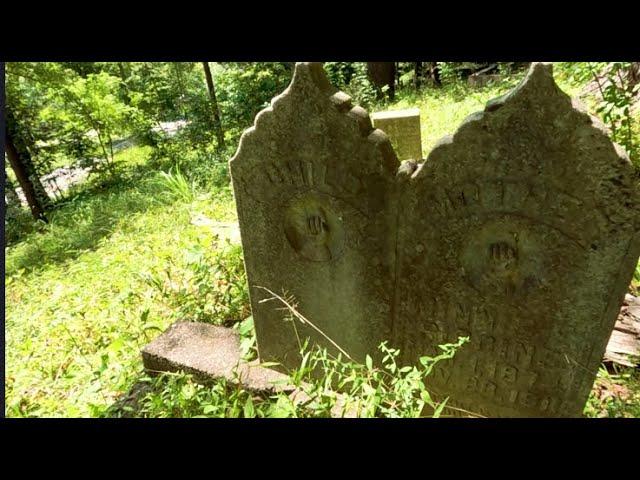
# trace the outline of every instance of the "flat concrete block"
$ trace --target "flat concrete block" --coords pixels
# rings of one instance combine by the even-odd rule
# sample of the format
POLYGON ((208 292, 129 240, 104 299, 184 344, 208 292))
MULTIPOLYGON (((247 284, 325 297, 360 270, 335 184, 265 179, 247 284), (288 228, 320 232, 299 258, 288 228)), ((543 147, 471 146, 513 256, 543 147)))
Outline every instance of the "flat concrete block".
POLYGON ((420 112, 418 108, 411 109, 377 112, 373 113, 371 117, 374 127, 384 131, 389 137, 397 155, 399 160, 413 160, 420 161, 422 157, 421 135, 420 124, 420 112))
POLYGON ((194 375, 197 380, 203 382, 224 378, 235 383, 241 383, 245 388, 256 391, 275 390, 293 390, 293 387, 287 387, 288 377, 281 373, 260 366, 256 363, 247 363, 241 359, 238 333, 228 328, 196 322, 177 322, 142 350, 144 368, 151 372, 174 372, 183 371, 194 375))
MULTIPOLYGON (((285 392, 298 405, 303 405, 312 400, 304 391, 291 385, 289 377, 279 372, 261 366, 256 362, 246 362, 241 359, 239 336, 233 329, 196 322, 177 322, 142 350, 143 363, 146 370, 153 373, 182 371, 192 374, 195 380, 202 383, 223 378, 235 384, 241 384, 243 388, 257 392, 285 392)), ((333 417, 343 417, 352 418, 356 416, 354 408, 346 408, 345 398, 340 394, 331 413, 333 417)))

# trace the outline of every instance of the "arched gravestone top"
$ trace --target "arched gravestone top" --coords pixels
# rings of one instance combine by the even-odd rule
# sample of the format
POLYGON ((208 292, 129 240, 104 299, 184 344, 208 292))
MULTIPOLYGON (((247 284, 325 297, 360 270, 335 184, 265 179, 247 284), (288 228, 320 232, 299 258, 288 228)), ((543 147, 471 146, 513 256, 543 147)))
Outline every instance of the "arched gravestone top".
POLYGON ((470 115, 453 135, 443 138, 420 167, 404 176, 398 232, 398 277, 393 322, 394 342, 404 353, 404 361, 412 362, 425 353, 436 353, 435 345, 454 341, 459 336, 471 337, 453 361, 442 365, 428 381, 433 391, 451 397, 451 405, 487 416, 576 416, 581 414, 640 252, 638 177, 624 152, 609 140, 601 124, 577 107, 554 83, 551 64, 534 64, 525 79, 509 94, 488 103, 485 111, 470 115))
MULTIPOLYGON (((298 339, 277 302, 261 302, 267 295, 256 285, 293 295, 300 311, 359 361, 384 339, 401 349, 404 362, 413 363, 462 335, 471 337, 450 362, 442 364, 428 379, 428 387, 439 397, 450 396, 448 415, 463 409, 486 416, 577 416, 581 413, 640 252, 640 201, 637 175, 622 150, 610 141, 598 121, 581 110, 555 85, 550 64, 533 64, 527 76, 510 94, 488 103, 485 111, 471 115, 452 136, 446 137, 432 150, 424 164, 399 163, 384 133, 373 129, 367 114, 329 84, 320 64, 299 63, 289 88, 256 117, 255 125, 243 134, 237 154, 230 162, 260 357, 297 367, 298 339)), ((298 334, 329 346, 318 334, 299 328, 298 334)))
MULTIPOLYGON (((291 323, 283 321, 284 314, 277 302, 259 302, 269 295, 257 287, 265 287, 280 295, 284 292, 294 297, 302 314, 343 347, 352 357, 361 359, 389 333, 387 322, 393 288, 388 270, 393 262, 386 256, 391 217, 384 207, 391 203, 398 161, 385 134, 373 128, 367 112, 351 103, 351 99, 330 84, 320 63, 298 63, 289 87, 256 117, 255 125, 243 134, 237 153, 230 162, 260 356, 264 360, 276 360, 293 367, 298 365, 298 337, 291 323)), ((315 340, 321 340, 313 330, 302 328, 298 336, 309 335, 315 340)))

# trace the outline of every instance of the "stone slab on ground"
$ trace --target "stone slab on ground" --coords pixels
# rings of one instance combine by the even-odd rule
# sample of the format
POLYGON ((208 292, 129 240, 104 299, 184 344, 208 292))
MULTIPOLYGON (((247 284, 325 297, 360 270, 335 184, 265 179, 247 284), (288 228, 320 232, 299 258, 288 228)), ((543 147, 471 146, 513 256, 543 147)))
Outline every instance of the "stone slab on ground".
POLYGON ((241 240, 239 226, 237 222, 222 222, 211 219, 202 214, 197 214, 191 218, 191 224, 202 227, 210 228, 212 232, 222 240, 227 240, 232 244, 241 245, 241 240))
MULTIPOLYGON (((222 378, 235 384, 239 383, 246 389, 256 392, 286 392, 296 405, 304 404, 312 400, 306 392, 290 384, 289 376, 261 366, 256 362, 245 362, 241 357, 239 336, 233 329, 196 322, 176 322, 142 350, 143 363, 146 370, 153 373, 182 371, 192 374, 197 382, 205 383, 222 378)), ((345 402, 344 397, 340 395, 331 413, 333 417, 354 418, 356 414, 353 408, 344 408, 345 402)))
POLYGON ((174 372, 183 371, 193 374, 197 381, 207 381, 224 378, 229 381, 239 382, 247 389, 257 391, 286 389, 287 376, 275 371, 241 360, 239 336, 233 329, 196 322, 177 322, 142 350, 144 368, 152 372, 174 372))

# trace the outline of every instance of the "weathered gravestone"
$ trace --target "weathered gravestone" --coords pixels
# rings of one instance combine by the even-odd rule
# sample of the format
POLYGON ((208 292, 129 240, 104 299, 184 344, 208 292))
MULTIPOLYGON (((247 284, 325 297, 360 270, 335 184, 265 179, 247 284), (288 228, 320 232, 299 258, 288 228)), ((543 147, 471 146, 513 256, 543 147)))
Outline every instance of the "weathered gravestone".
MULTIPOLYGON (((268 294, 256 287, 266 287, 278 294, 286 293, 293 295, 303 314, 352 356, 361 360, 368 350, 391 332, 385 329, 393 292, 393 262, 389 255, 393 238, 394 211, 387 208, 392 201, 398 163, 389 141, 381 131, 373 129, 368 115, 362 108, 353 106, 348 96, 331 86, 321 64, 297 64, 291 86, 256 117, 255 125, 243 134, 237 154, 230 162, 259 351, 262 359, 279 361, 289 366, 298 366, 299 352, 298 336, 292 324, 283 321, 282 304, 276 302, 260 303, 268 294)), ((297 325, 300 337, 310 336, 315 342, 322 339, 314 330, 297 325)))
MULTIPOLYGON (((580 110, 555 84, 550 65, 534 64, 521 84, 509 94, 488 103, 485 111, 469 116, 453 136, 442 139, 423 164, 405 163, 400 167, 383 133, 373 129, 365 113, 330 86, 319 64, 298 64, 291 86, 257 117, 255 126, 245 133, 231 165, 260 357, 296 367, 298 339, 276 302, 259 303, 266 296, 256 285, 294 296, 300 311, 358 360, 385 338, 401 349, 404 363, 412 363, 464 335, 470 338, 452 360, 438 365, 427 385, 437 398, 449 396, 449 406, 487 416, 580 416, 640 252, 640 199, 638 179, 625 154, 611 142, 597 120, 580 110)), ((312 330, 301 332, 297 333, 326 345, 312 330)))
POLYGON ((411 160, 422 161, 422 151, 420 121, 420 112, 418 108, 411 109, 388 111, 376 112, 371 115, 372 122, 374 127, 384 131, 389 137, 399 160, 411 160))

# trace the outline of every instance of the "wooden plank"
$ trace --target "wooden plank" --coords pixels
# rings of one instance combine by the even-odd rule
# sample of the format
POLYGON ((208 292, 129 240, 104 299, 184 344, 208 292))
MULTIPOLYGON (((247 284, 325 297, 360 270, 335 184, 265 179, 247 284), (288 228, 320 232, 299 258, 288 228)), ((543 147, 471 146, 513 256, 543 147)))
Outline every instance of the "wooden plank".
POLYGON ((640 358, 640 298, 627 294, 617 321, 609 341, 604 358, 604 363, 615 363, 626 366, 633 367, 638 366, 638 362, 640 358))

